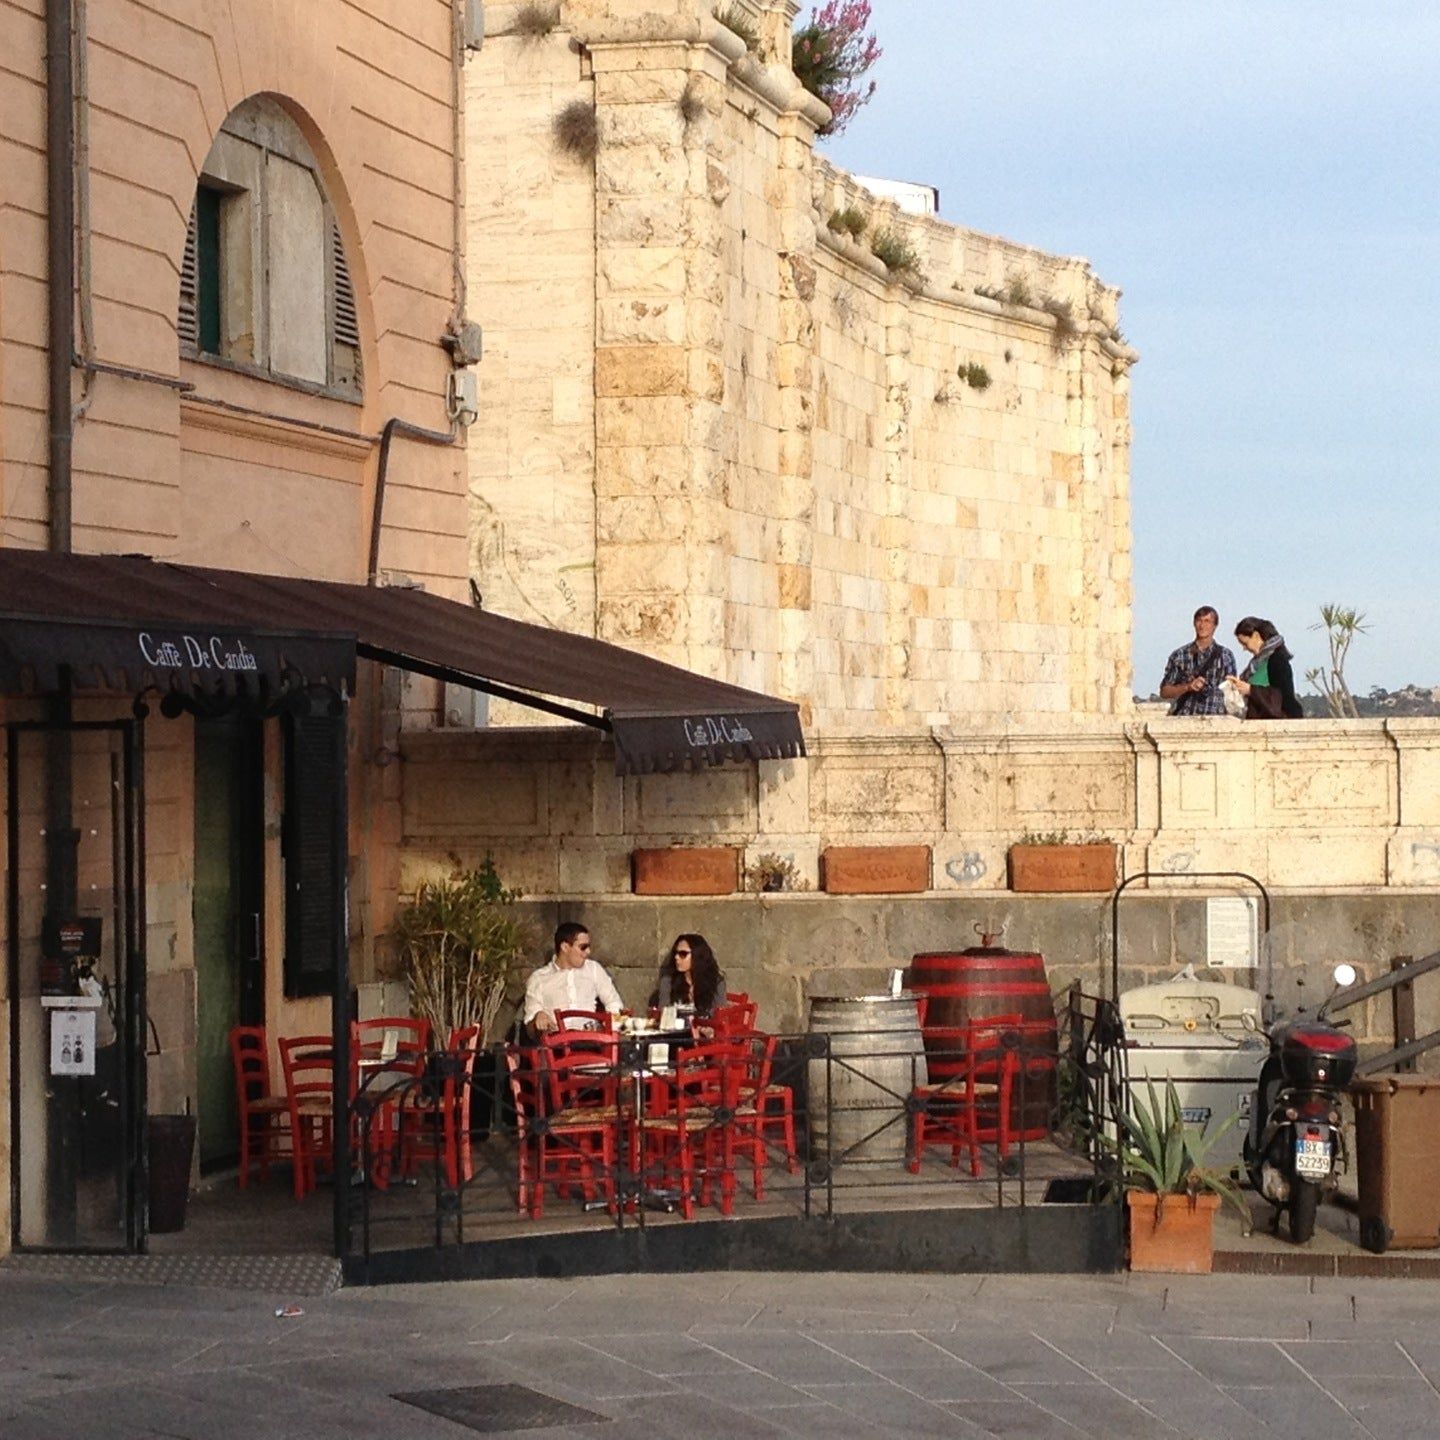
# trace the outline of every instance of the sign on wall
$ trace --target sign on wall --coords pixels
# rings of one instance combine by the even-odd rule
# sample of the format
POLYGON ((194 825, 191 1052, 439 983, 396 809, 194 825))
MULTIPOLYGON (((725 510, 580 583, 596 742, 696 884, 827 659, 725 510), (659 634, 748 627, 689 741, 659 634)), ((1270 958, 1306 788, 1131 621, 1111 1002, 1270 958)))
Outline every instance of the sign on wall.
POLYGON ((1253 968, 1257 963, 1257 901, 1252 897, 1209 897, 1206 903, 1206 963, 1209 968, 1253 968))
POLYGON ((56 1009, 51 1011, 50 1071, 52 1075, 93 1076, 95 1071, 96 1013, 94 1009, 56 1009))

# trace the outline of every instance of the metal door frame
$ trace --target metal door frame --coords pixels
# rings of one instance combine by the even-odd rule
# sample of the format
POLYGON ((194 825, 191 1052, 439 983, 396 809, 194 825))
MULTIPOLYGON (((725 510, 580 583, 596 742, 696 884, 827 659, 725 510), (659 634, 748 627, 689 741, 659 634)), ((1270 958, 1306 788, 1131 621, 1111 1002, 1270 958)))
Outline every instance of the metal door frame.
POLYGON ((28 733, 115 732, 121 736, 122 794, 118 808, 112 808, 112 831, 118 853, 111 858, 124 889, 123 984, 123 1024, 118 1038, 122 1048, 121 1164, 124 1172, 124 1249, 119 1253, 144 1253, 147 1233, 147 1158, 145 1146, 146 1088, 143 1035, 146 1022, 146 968, 144 750, 144 728, 134 719, 95 721, 15 721, 7 723, 7 858, 8 994, 10 1005, 10 1120, 12 1147, 9 1182, 11 1199, 11 1245, 16 1251, 117 1253, 112 1247, 23 1246, 20 1242, 20 969, 21 963, 19 859, 20 848, 19 787, 21 735, 28 733))

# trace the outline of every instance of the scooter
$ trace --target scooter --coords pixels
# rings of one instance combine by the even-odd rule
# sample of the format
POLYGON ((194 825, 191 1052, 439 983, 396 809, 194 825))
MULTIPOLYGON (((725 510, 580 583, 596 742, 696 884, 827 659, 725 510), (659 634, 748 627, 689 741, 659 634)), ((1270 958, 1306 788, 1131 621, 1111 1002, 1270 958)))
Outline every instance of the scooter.
POLYGON ((1334 990, 1313 1019, 1306 1019, 1302 1008, 1295 1019, 1269 1029, 1269 1049, 1251 1102, 1250 1129, 1244 1143, 1244 1161, 1253 1187, 1274 1206, 1273 1230, 1278 1234, 1281 1210, 1288 1210, 1290 1239, 1300 1245, 1312 1239, 1320 1197, 1334 1190, 1348 1163, 1341 1124, 1341 1098, 1354 1076, 1357 1059, 1356 1042, 1325 1016, 1338 991, 1355 983, 1355 968, 1343 963, 1333 971, 1334 990))

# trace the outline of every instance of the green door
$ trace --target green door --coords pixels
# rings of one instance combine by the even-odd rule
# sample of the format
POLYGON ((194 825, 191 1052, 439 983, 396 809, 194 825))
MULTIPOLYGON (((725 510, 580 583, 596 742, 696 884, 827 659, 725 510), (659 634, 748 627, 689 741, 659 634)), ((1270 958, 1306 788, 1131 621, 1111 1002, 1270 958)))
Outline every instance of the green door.
POLYGON ((237 1112, 228 1036, 233 1025, 263 1023, 263 965, 260 916, 262 885, 260 738, 256 723, 227 719, 195 721, 195 818, 193 914, 197 999, 198 1144, 202 1169, 233 1163, 239 1151, 237 1112))

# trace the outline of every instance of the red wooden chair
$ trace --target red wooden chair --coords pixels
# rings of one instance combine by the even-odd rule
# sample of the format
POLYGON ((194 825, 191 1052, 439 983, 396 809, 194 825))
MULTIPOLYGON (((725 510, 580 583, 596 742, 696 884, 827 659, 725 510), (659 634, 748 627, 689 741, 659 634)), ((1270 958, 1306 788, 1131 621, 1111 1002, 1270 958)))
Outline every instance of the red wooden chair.
POLYGON ((756 1018, 758 1013, 758 1005, 742 993, 737 997, 731 995, 723 1005, 716 1008, 710 1016, 698 1020, 697 1024, 710 1027, 717 1038, 729 1035, 739 1035, 754 1032, 756 1018))
MULTIPOLYGON (((730 1037, 730 1042, 737 1047, 741 1057, 737 1097, 736 1152, 749 1155, 752 1168, 752 1190, 757 1201, 764 1200, 764 1172, 769 1159, 764 1134, 766 1118, 762 1105, 764 1096, 769 1089, 776 1043, 775 1037, 758 1032, 730 1037)), ((790 1146, 793 1152, 793 1121, 790 1146)))
POLYGON ((558 1029, 556 1033, 571 1031, 599 1031, 608 1032, 614 1030, 614 1019, 607 1011, 591 1010, 559 1010, 553 1013, 558 1029))
POLYGON ((738 1124, 719 1121, 716 1112, 737 1110, 745 1061, 739 1046, 719 1041, 687 1048, 678 1054, 673 1076, 658 1077, 651 1091, 660 1097, 660 1111, 637 1118, 642 1164, 646 1175, 658 1174, 663 1183, 674 1181, 682 1214, 689 1219, 693 1213, 695 1182, 699 1178, 701 1204, 709 1204, 714 1180, 718 1177, 721 1214, 732 1214, 735 1183, 734 1155, 738 1124))
POLYGON ((517 1153, 517 1209, 522 1214, 539 1215, 539 1204, 535 1142, 532 1123, 538 1109, 538 1086, 537 1057, 534 1051, 509 1044, 504 1053, 506 1071, 515 1117, 515 1133, 517 1153))
POLYGON ((431 1027, 428 1020, 411 1017, 382 1017, 352 1022, 352 1065, 381 1067, 390 1072, 419 1076, 424 1073, 425 1059, 431 1043, 431 1027))
POLYGON ((618 1160, 622 1117, 618 1101, 619 1074, 615 1058, 617 1039, 609 1036, 608 1055, 594 1044, 600 1037, 593 1035, 568 1037, 579 1043, 566 1044, 563 1037, 539 1048, 543 1103, 541 1113, 530 1122, 536 1141, 536 1163, 531 1206, 532 1217, 541 1218, 545 1188, 552 1183, 562 1198, 568 1197, 572 1184, 578 1183, 587 1203, 600 1191, 613 1214, 616 1204, 615 1174, 618 1160))
POLYGON ((272 1092, 267 1034, 264 1026, 236 1026, 231 1029, 228 1037, 234 1075, 240 1138, 239 1188, 246 1188, 252 1164, 258 1163, 260 1181, 267 1180, 270 1160, 290 1157, 290 1112, 287 1096, 272 1092))
POLYGON ((334 1060, 332 1039, 327 1034, 279 1038, 278 1045, 284 1079, 292 1146, 292 1167, 295 1199, 301 1199, 316 1186, 318 1168, 333 1166, 333 1106, 334 1060))
POLYGON ((470 1026, 452 1030, 442 1058, 443 1078, 435 1084, 415 1085, 403 1090, 400 1105, 400 1171, 405 1176, 413 1175, 421 1159, 442 1162, 447 1184, 452 1189, 473 1177, 470 1124, 474 1069, 479 1051, 480 1027, 470 1026))
POLYGON ((951 1166, 957 1168, 962 1150, 969 1149, 971 1177, 980 1176, 979 1145, 994 1142, 1001 1160, 1008 1156, 1010 1139, 1010 1097, 1017 1066, 1015 1051, 1006 1042, 1006 1032, 1019 1022, 1019 1017, 1001 1016, 969 1021, 968 1026, 926 1031, 933 1050, 936 1039, 954 1045, 960 1070, 941 1084, 914 1087, 910 1154, 907 1161, 910 1172, 918 1174, 928 1145, 949 1146, 951 1166))

